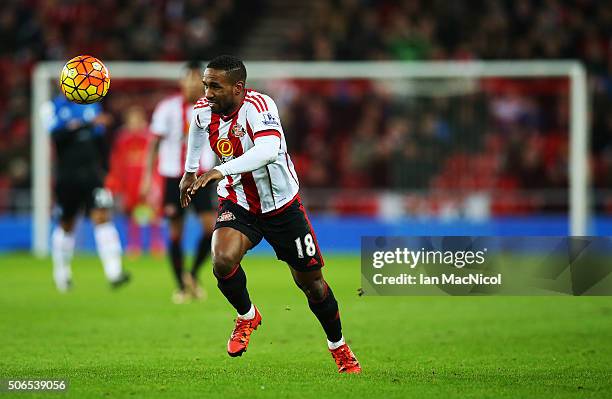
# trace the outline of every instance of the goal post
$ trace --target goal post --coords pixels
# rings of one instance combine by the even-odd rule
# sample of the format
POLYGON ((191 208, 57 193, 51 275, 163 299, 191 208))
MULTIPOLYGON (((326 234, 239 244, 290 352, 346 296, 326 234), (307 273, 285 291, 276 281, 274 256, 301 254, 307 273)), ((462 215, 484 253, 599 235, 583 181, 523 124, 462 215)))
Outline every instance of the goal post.
MULTIPOLYGON (((570 235, 583 236, 589 234, 590 208, 589 204, 588 131, 588 99, 585 67, 578 61, 543 61, 398 62, 246 62, 249 80, 308 79, 427 79, 444 78, 471 79, 499 77, 504 78, 567 78, 569 82, 570 109, 569 146, 569 217, 570 235)), ((39 257, 47 256, 49 249, 49 235, 51 220, 51 171, 50 138, 42 120, 40 112, 45 103, 52 99, 52 84, 56 84, 63 64, 58 62, 41 62, 34 68, 32 83, 31 118, 32 134, 32 183, 33 207, 32 230, 32 253, 39 257)), ((112 79, 143 79, 176 80, 180 75, 184 62, 107 62, 112 79)))

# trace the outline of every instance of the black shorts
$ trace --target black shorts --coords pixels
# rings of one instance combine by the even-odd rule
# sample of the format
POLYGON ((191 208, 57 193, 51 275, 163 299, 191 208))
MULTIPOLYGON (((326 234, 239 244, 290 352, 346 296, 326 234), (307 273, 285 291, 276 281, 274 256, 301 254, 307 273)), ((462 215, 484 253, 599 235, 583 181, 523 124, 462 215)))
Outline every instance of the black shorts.
MULTIPOLYGON (((181 207, 180 200, 180 191, 179 186, 181 178, 165 177, 164 182, 163 207, 165 216, 170 218, 184 215, 186 209, 181 207)), ((194 208, 197 213, 215 210, 217 203, 216 184, 211 184, 199 190, 194 197, 193 197, 189 206, 194 208)))
POLYGON ((92 209, 109 208, 113 206, 112 194, 104 188, 102 182, 96 178, 89 180, 83 180, 63 179, 61 178, 56 181, 55 190, 56 202, 60 209, 60 218, 63 220, 73 219, 80 211, 85 211, 87 215, 92 209))
POLYGON ((230 227, 239 231, 246 235, 255 247, 264 238, 273 248, 278 259, 284 261, 297 271, 309 271, 318 270, 325 264, 314 232, 299 197, 298 197, 279 212, 272 215, 256 215, 228 200, 222 200, 219 206, 218 215, 215 228, 230 227))

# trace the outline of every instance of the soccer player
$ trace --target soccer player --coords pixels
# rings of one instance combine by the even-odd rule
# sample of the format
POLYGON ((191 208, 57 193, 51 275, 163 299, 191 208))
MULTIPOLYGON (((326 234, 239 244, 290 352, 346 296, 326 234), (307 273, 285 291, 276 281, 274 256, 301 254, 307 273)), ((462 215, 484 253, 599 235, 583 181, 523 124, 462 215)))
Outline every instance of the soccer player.
POLYGON ((246 276, 241 264, 244 255, 264 238, 272 245, 278 258, 289 265, 295 283, 306 295, 309 307, 321 324, 327 337, 328 347, 341 373, 359 373, 362 368, 343 338, 337 302, 321 271, 324 263, 315 235, 298 194, 299 184, 287 147, 277 108, 273 100, 268 96, 245 88, 246 70, 241 60, 231 56, 219 56, 208 64, 203 77, 205 96, 197 102, 190 129, 185 172, 181 181, 181 204, 186 207, 202 187, 221 178, 217 188, 220 204, 212 241, 213 270, 220 290, 239 314, 227 345, 228 354, 233 357, 242 355, 247 349, 252 332, 261 324, 262 316, 250 299, 246 284, 246 276), (221 160, 222 164, 197 177, 198 160, 206 142, 221 160))
MULTIPOLYGON (((191 298, 198 299, 202 297, 203 292, 198 283, 198 271, 210 253, 212 232, 214 225, 216 204, 213 203, 214 197, 213 189, 204 190, 194 197, 192 202, 201 224, 203 233, 198 243, 190 272, 184 272, 184 258, 182 244, 185 211, 180 204, 179 184, 183 167, 190 121, 192 116, 194 104, 202 94, 200 63, 192 62, 187 64, 180 82, 181 92, 162 100, 154 111, 150 128, 154 137, 149 148, 141 190, 142 200, 146 200, 150 193, 155 158, 159 156, 158 163, 159 174, 164 178, 163 201, 163 212, 169 223, 169 238, 168 251, 178 290, 173 295, 172 300, 178 304, 185 303, 191 298)), ((205 150, 197 162, 202 171, 206 171, 215 165, 214 153, 205 150)))
POLYGON ((122 249, 118 233, 111 219, 112 197, 109 191, 104 188, 105 159, 103 139, 105 117, 99 104, 80 105, 70 102, 63 96, 57 96, 49 105, 47 122, 56 151, 56 173, 55 190, 56 200, 61 212, 59 223, 52 232, 52 245, 53 275, 57 289, 61 292, 66 292, 72 287, 71 264, 75 243, 74 231, 76 218, 80 210, 84 210, 90 217, 94 225, 94 233, 97 250, 103 266, 105 274, 112 287, 118 287, 129 281, 129 274, 122 270, 122 249))
POLYGON ((125 124, 119 131, 112 148, 110 160, 110 169, 106 179, 106 187, 112 191, 115 198, 119 197, 121 208, 128 218, 127 239, 127 254, 132 256, 141 254, 141 231, 145 225, 149 225, 151 251, 157 254, 163 252, 165 245, 162 238, 160 222, 158 215, 161 202, 161 182, 157 183, 160 178, 155 172, 155 189, 150 191, 146 202, 141 202, 140 186, 144 173, 145 160, 147 153, 147 149, 152 136, 148 128, 147 116, 144 109, 137 105, 128 107, 125 113, 125 124))

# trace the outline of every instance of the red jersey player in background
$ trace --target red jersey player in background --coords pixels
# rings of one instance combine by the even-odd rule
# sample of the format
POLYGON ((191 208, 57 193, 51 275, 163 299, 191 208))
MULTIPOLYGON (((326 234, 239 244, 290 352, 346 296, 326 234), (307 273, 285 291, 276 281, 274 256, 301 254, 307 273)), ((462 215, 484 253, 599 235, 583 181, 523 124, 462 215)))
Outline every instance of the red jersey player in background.
MULTIPOLYGON (((198 299, 204 295, 204 291, 199 287, 198 280, 199 269, 210 253, 211 241, 217 203, 213 189, 204 190, 193 198, 193 207, 197 213, 203 232, 197 246, 190 271, 185 273, 182 243, 185 211, 180 204, 179 184, 184 165, 188 131, 194 104, 202 94, 201 79, 201 68, 199 63, 195 62, 187 65, 180 80, 181 93, 164 98, 154 110, 150 127, 152 139, 146 159, 145 173, 141 187, 141 195, 143 200, 149 197, 153 181, 153 168, 155 159, 158 158, 158 172, 164 178, 163 191, 163 212, 169 223, 169 239, 168 252, 178 289, 173 295, 173 302, 184 303, 191 298, 198 299)), ((204 151, 198 159, 200 171, 206 171, 215 165, 213 151, 204 151)))
POLYGON ((191 124, 185 172, 181 181, 181 204, 186 207, 198 191, 216 180, 222 179, 217 186, 220 204, 212 242, 213 270, 221 292, 237 311, 238 316, 227 346, 228 354, 233 357, 242 355, 247 349, 252 332, 261 324, 262 317, 258 309, 251 302, 246 284, 246 275, 241 266, 244 255, 264 238, 270 243, 279 259, 287 263, 297 286, 306 294, 309 307, 321 324, 327 336, 328 347, 341 373, 360 373, 360 364, 346 343, 342 334, 338 304, 331 289, 323 277, 322 270, 324 263, 315 235, 298 194, 299 184, 287 147, 277 108, 270 96, 245 89, 246 69, 241 60, 231 56, 218 56, 208 64, 203 77, 205 96, 197 102, 191 124), (198 161, 202 153, 209 145, 223 163, 197 177, 198 161))
POLYGON ((118 133, 111 152, 110 169, 106 179, 106 186, 118 197, 120 206, 128 217, 127 253, 131 255, 139 255, 142 247, 141 232, 141 226, 150 225, 150 247, 152 252, 157 254, 163 251, 161 232, 158 215, 161 201, 160 176, 155 172, 152 178, 156 183, 152 187, 145 204, 141 199, 140 186, 144 174, 146 154, 151 138, 144 109, 139 106, 132 106, 127 109, 124 115, 124 125, 118 133))

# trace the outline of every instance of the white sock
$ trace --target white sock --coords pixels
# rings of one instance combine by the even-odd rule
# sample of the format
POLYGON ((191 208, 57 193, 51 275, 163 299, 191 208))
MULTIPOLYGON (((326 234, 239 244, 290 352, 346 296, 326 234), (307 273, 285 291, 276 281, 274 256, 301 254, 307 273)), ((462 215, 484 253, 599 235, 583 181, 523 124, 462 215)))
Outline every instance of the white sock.
POLYGON ((121 256, 122 252, 121 245, 118 233, 113 223, 111 222, 108 222, 99 224, 94 227, 94 234, 98 253, 103 265, 104 271, 106 276, 109 281, 115 281, 122 275, 122 265, 121 256))
POLYGON ((254 318, 255 316, 255 309, 253 304, 251 304, 251 307, 249 311, 243 315, 238 314, 238 318, 246 320, 250 320, 254 318))
POLYGON ((74 234, 65 232, 61 226, 57 226, 53 231, 52 236, 52 249, 53 271, 53 275, 56 286, 60 291, 67 291, 69 282, 71 278, 71 265, 70 263, 73 255, 75 242, 74 234))
POLYGON ((336 349, 341 346, 345 344, 345 341, 343 335, 340 340, 336 342, 332 342, 328 340, 327 339, 328 347, 331 351, 332 350, 336 349))

